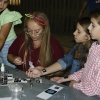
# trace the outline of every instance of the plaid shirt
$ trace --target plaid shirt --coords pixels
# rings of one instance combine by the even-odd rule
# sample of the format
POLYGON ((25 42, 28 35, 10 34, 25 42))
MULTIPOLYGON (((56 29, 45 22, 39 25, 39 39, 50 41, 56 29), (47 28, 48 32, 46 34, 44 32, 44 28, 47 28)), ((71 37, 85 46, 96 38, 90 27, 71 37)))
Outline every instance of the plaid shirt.
POLYGON ((87 58, 87 62, 85 63, 84 68, 83 67, 80 71, 73 73, 75 74, 70 75, 70 77, 74 80, 78 82, 76 83, 75 84, 74 82, 73 87, 80 90, 84 93, 89 96, 93 96, 96 95, 100 96, 100 45, 97 44, 97 42, 94 42, 91 47, 89 51, 89 53, 87 58))

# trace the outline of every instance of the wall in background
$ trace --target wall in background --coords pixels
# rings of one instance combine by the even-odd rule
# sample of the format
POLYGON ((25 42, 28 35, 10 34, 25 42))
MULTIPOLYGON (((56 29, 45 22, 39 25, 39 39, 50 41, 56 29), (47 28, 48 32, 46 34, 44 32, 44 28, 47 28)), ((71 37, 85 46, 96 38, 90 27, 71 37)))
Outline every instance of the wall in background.
MULTIPOLYGON (((52 33, 61 34, 72 34, 75 29, 76 25, 76 24, 80 10, 83 4, 83 1, 85 0, 21 0, 21 4, 18 6, 13 5, 11 6, 10 4, 9 8, 10 10, 14 10, 18 11, 23 15, 23 19, 21 20, 24 20, 24 14, 27 13, 34 11, 41 11, 45 13, 46 13, 46 14, 48 17, 50 22, 51 30, 52 33)), ((83 14, 86 15, 87 11, 86 13, 83 14)))

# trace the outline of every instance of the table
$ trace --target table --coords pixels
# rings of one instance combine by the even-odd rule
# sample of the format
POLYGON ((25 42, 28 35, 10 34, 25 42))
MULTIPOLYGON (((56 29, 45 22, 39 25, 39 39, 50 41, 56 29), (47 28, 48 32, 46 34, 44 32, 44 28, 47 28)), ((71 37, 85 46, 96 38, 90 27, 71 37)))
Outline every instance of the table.
MULTIPOLYGON (((24 93, 26 96, 27 97, 22 97, 21 100, 44 100, 37 97, 35 97, 43 91, 55 84, 60 86, 64 87, 63 89, 47 100, 100 100, 100 97, 96 96, 91 97, 87 96, 80 91, 81 90, 76 90, 76 89, 65 86, 61 84, 56 83, 46 79, 42 78, 40 79, 42 79, 42 83, 37 83, 34 79, 33 84, 33 88, 32 86, 31 88, 29 83, 19 83, 23 85, 24 93), (66 99, 63 99, 63 94, 66 94, 66 99)), ((7 66, 6 65, 6 70, 9 70, 9 72, 11 75, 12 73, 15 78, 17 74, 17 77, 24 78, 26 78, 27 77, 25 73, 25 72, 18 70, 20 71, 16 72, 15 69, 11 68, 7 66)), ((8 87, 6 86, 0 86, 0 98, 5 97, 10 97, 11 95, 11 93, 8 87)))

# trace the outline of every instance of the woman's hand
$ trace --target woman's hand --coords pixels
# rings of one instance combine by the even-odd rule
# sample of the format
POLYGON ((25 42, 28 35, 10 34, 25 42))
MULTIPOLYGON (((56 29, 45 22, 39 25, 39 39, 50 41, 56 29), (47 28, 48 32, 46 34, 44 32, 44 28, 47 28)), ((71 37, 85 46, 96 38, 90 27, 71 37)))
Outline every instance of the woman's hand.
POLYGON ((13 61, 14 64, 17 65, 22 65, 23 63, 21 58, 19 57, 15 57, 13 61))
POLYGON ((40 77, 42 74, 41 70, 40 70, 36 68, 30 68, 28 69, 30 70, 26 71, 26 75, 29 77, 36 78, 36 77, 40 77))
POLYGON ((59 83, 65 82, 64 81, 64 77, 54 77, 49 80, 59 83))

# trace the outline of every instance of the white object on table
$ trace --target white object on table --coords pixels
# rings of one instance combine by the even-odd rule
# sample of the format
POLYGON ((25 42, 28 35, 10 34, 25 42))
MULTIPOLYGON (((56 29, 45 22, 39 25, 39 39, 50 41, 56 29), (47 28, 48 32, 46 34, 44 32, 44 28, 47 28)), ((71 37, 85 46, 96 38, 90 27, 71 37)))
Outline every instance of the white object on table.
POLYGON ((3 64, 2 62, 1 68, 1 72, 5 72, 4 62, 3 64))
POLYGON ((10 97, 3 97, 5 98, 0 98, 0 100, 12 100, 12 98, 10 97))
POLYGON ((58 92, 63 89, 63 87, 56 85, 54 85, 44 91, 37 95, 37 97, 41 98, 45 100, 49 99, 49 98, 58 92))

